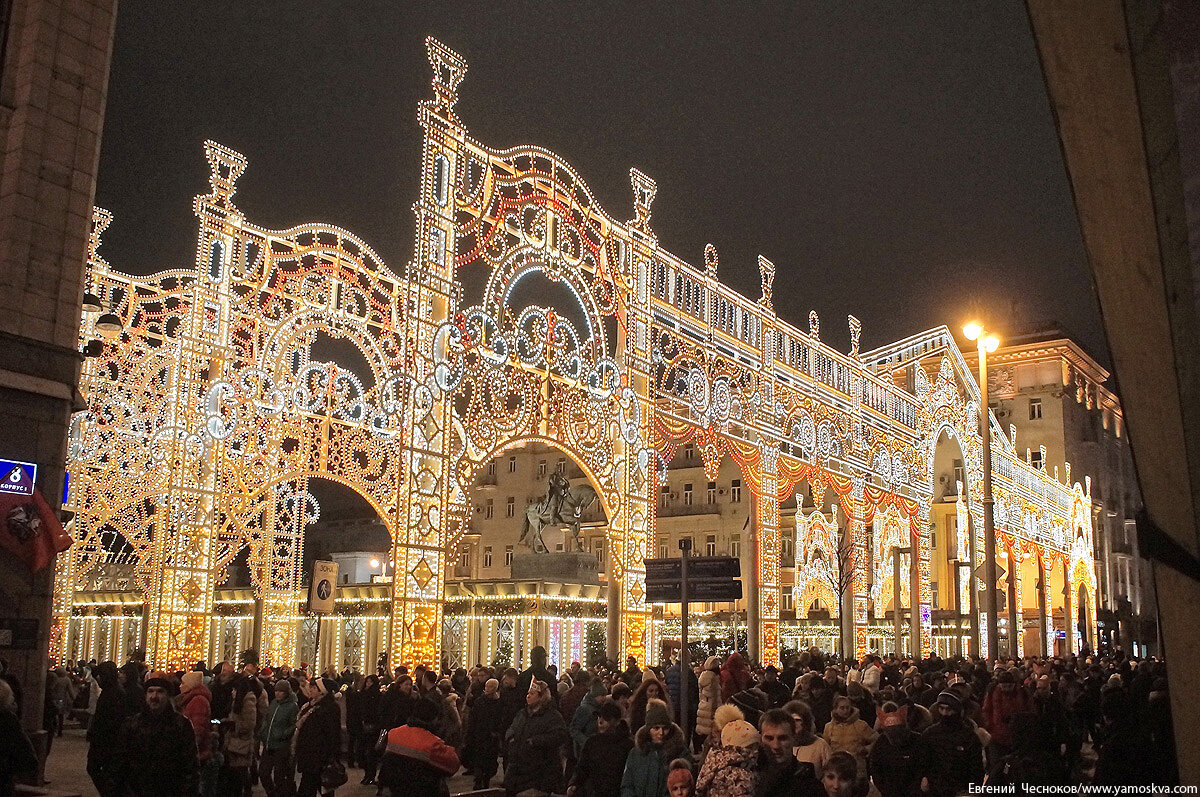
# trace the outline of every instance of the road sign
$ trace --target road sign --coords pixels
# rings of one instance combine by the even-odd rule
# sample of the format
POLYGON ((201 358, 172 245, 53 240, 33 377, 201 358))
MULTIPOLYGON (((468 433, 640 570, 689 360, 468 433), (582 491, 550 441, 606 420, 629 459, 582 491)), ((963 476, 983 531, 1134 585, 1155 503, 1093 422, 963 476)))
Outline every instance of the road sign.
MULTIPOLYGON (((743 596, 741 580, 735 579, 689 579, 688 588, 688 603, 740 600, 743 596)), ((681 580, 674 581, 646 581, 646 603, 681 603, 681 580)))
MULTIPOLYGON (((740 564, 738 558, 725 556, 714 556, 712 557, 689 557, 688 562, 689 581, 708 579, 723 579, 738 578, 740 574, 740 564)), ((644 560, 646 568, 646 580, 648 584, 657 581, 678 581, 681 577, 681 561, 678 557, 671 559, 650 559, 644 560)))
POLYGON ((37 465, 33 463, 0 459, 0 494, 33 495, 37 472, 37 465))
POLYGON ((310 588, 309 607, 314 614, 328 614, 333 612, 335 608, 335 595, 338 573, 338 563, 330 561, 317 560, 314 564, 314 569, 310 588))

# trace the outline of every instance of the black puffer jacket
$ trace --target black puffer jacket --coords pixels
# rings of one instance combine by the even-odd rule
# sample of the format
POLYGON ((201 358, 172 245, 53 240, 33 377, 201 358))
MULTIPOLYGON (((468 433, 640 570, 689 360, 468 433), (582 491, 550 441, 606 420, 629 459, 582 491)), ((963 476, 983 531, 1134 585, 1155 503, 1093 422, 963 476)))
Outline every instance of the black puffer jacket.
POLYGON ((194 731, 189 720, 177 713, 171 704, 157 712, 147 707, 127 720, 121 731, 119 749, 120 762, 115 781, 124 785, 129 794, 139 797, 191 797, 198 792, 199 766, 194 731))
POLYGON ((982 745, 971 723, 960 718, 949 720, 940 720, 924 731, 921 738, 925 744, 925 763, 922 768, 923 776, 928 778, 930 787, 928 795, 956 795, 967 790, 969 784, 982 782, 983 775, 982 745))
POLYGON ((527 707, 518 713, 506 733, 505 746, 507 761, 504 780, 504 788, 513 793, 534 789, 553 793, 561 791, 562 763, 559 750, 569 739, 568 727, 554 704, 548 704, 533 712, 527 707))
POLYGON ((620 720, 617 727, 606 733, 595 733, 584 743, 578 755, 572 782, 581 797, 611 797, 619 794, 624 767, 633 743, 624 720, 620 720))
POLYGON ((868 756, 869 773, 882 797, 914 797, 920 793, 920 784, 926 762, 925 745, 922 737, 907 728, 896 730, 888 727, 873 743, 868 756))

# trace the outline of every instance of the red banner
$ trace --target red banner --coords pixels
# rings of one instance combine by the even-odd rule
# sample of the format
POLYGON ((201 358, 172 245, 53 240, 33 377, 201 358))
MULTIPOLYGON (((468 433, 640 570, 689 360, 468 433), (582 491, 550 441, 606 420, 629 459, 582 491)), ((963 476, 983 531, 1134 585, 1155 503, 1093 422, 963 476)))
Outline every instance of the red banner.
POLYGON ((39 491, 35 489, 33 496, 0 494, 0 546, 21 559, 32 572, 37 572, 51 562, 56 554, 67 549, 72 543, 71 537, 64 529, 56 514, 39 491))

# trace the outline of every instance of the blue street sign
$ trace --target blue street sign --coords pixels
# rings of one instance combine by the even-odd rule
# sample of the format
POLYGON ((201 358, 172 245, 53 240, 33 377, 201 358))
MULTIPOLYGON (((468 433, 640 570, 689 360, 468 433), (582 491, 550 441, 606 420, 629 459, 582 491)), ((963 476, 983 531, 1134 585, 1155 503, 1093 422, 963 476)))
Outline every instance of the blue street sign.
POLYGON ((37 465, 33 463, 0 459, 0 494, 33 495, 37 472, 37 465))

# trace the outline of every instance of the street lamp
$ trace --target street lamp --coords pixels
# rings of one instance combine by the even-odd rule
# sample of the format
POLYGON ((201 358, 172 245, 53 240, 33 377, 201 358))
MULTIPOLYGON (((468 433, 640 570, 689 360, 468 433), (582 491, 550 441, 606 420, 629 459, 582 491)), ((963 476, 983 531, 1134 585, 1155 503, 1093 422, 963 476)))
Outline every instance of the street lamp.
POLYGON ((981 394, 980 411, 980 420, 982 443, 984 531, 985 552, 984 571, 985 585, 984 608, 987 614, 985 628, 988 658, 994 659, 998 657, 998 607, 996 559, 996 543, 993 510, 991 433, 988 415, 989 410, 987 356, 998 348, 999 339, 976 321, 964 325, 963 332, 967 339, 976 342, 978 354, 978 377, 981 394))
POLYGON ((372 569, 377 568, 381 568, 381 580, 386 581, 387 579, 387 569, 388 565, 387 561, 382 561, 378 558, 372 558, 369 562, 369 564, 372 569))

